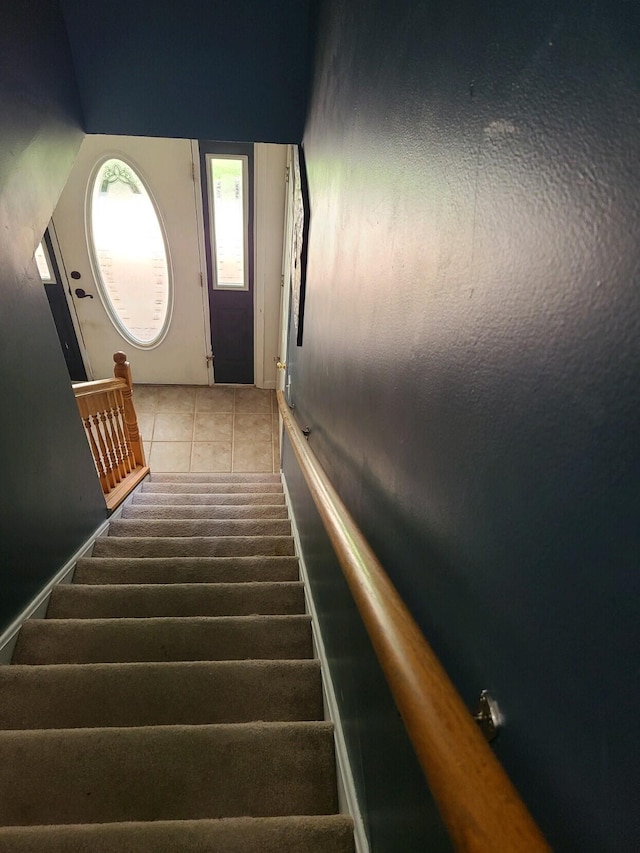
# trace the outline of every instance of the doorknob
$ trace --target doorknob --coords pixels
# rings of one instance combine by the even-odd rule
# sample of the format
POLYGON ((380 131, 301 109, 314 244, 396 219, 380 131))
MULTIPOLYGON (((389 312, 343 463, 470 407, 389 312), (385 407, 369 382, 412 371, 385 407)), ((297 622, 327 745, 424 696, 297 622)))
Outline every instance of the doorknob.
POLYGON ((94 298, 92 294, 87 293, 83 288, 76 288, 74 292, 77 298, 94 298))
POLYGON ((287 367, 286 362, 277 361, 276 364, 277 369, 279 370, 283 370, 287 367))

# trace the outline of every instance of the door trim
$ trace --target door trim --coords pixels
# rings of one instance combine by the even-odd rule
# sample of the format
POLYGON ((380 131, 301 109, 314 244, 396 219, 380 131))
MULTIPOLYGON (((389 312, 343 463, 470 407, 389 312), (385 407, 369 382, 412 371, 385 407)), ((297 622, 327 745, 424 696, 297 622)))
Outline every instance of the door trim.
MULTIPOLYGON (((286 365, 288 361, 288 349, 291 295, 291 257, 293 226, 293 183, 291 173, 293 162, 293 145, 288 145, 287 150, 287 161, 286 170, 282 265, 281 293, 279 323, 279 361, 286 365)), ((288 367, 277 370, 276 379, 276 389, 284 391, 287 383, 288 367)))
POLYGON ((205 235, 205 224, 203 196, 201 190, 202 181, 199 148, 198 140, 190 140, 192 164, 192 174, 198 236, 198 243, 201 289, 202 291, 204 334, 207 350, 207 373, 209 386, 214 386, 214 375, 212 358, 211 313, 209 290, 207 283, 207 269, 205 235))
POLYGON ((262 203, 267 177, 267 163, 260 145, 254 145, 254 205, 255 209, 254 222, 254 289, 254 379, 256 387, 271 387, 265 384, 264 376, 265 302, 264 273, 266 247, 262 235, 263 207, 262 203))
POLYGON ((277 380, 276 362, 279 354, 279 315, 282 286, 282 245, 285 239, 284 218, 286 195, 286 168, 287 146, 273 143, 255 143, 254 148, 255 190, 255 265, 256 287, 255 318, 256 322, 255 333, 256 348, 255 359, 256 386, 268 389, 275 389, 277 380))

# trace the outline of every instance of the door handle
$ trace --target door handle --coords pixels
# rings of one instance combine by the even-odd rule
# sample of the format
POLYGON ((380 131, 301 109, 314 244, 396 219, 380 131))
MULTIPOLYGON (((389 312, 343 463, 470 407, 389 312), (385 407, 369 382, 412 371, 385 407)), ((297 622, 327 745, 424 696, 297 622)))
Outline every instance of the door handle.
POLYGON ((76 288, 74 292, 77 298, 94 298, 92 294, 87 293, 83 288, 76 288))

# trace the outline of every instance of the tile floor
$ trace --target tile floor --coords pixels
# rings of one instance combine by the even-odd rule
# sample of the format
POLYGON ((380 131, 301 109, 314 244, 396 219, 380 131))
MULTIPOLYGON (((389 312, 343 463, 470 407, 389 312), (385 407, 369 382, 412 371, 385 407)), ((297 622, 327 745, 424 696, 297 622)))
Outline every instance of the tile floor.
POLYGON ((166 386, 136 385, 133 397, 148 464, 155 472, 276 472, 280 471, 277 403, 274 391, 249 387, 234 387, 166 386))

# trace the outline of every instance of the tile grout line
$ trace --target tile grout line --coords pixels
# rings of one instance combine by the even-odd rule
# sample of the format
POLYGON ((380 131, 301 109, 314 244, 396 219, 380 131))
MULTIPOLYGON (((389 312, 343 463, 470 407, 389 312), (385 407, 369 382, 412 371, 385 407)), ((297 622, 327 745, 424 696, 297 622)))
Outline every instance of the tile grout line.
MULTIPOLYGON (((237 443, 240 437, 237 427, 237 419, 241 414, 257 417, 267 413, 258 406, 258 400, 255 401, 254 411, 238 412, 237 388, 233 388, 231 415, 231 430, 230 469, 225 469, 235 473, 235 467, 238 462, 238 452, 237 443)), ((279 471, 279 447, 274 446, 273 417, 276 410, 275 397, 272 391, 269 395, 268 419, 270 423, 269 440, 271 473, 279 471)), ((194 472, 194 455, 196 440, 196 420, 198 413, 198 389, 194 389, 194 394, 192 400, 192 423, 191 440, 189 444, 188 472, 194 472)), ((163 407, 158 401, 154 401, 154 405, 146 414, 151 416, 152 424, 149 443, 149 463, 158 443, 155 436, 156 422, 156 416, 163 413, 158 411, 158 406, 163 407)), ((214 435, 210 442, 214 447, 218 438, 214 435)), ((254 407, 252 402, 249 398, 244 405, 249 404, 249 408, 254 407)), ((171 441, 172 444, 179 444, 181 440, 177 438, 171 441)), ((180 411, 164 413, 179 415, 180 411)), ((211 414, 214 418, 217 410, 213 409, 211 414)), ((246 439, 251 438, 247 434, 246 439)))

